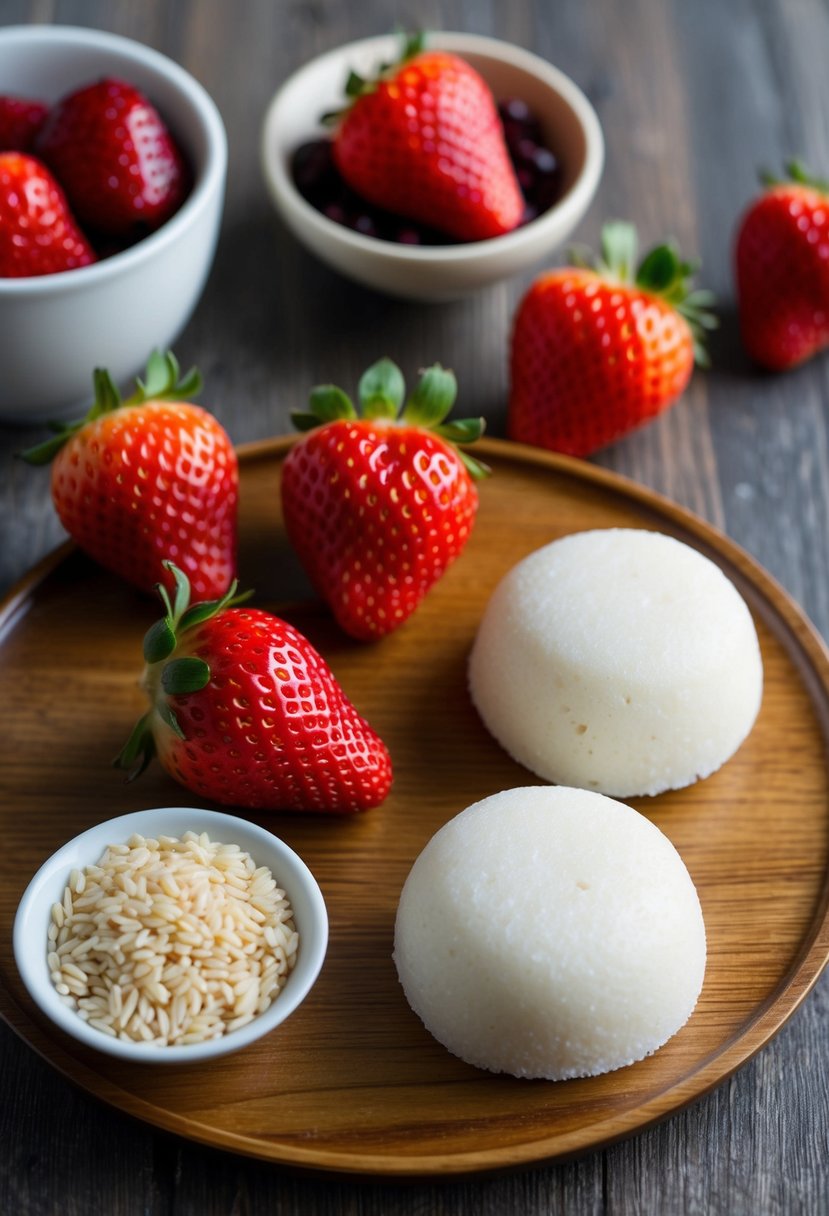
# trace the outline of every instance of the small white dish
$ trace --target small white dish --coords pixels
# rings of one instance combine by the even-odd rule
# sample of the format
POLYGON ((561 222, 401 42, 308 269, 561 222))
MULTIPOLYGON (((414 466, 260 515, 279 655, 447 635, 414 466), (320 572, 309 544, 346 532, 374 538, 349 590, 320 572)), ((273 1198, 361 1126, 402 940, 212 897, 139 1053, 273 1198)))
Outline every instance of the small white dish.
POLYGON ((22 898, 14 921, 13 946, 16 964, 28 992, 43 1013, 61 1029, 85 1045, 129 1061, 153 1064, 202 1063, 245 1047, 281 1024, 307 997, 322 967, 328 942, 328 918, 322 894, 310 870, 294 851, 266 829, 232 815, 197 808, 169 807, 134 812, 99 824, 66 843, 44 863, 30 882, 22 898), (128 1042, 112 1037, 86 1023, 58 994, 50 977, 47 961, 47 936, 53 903, 60 902, 72 871, 96 863, 108 844, 125 843, 135 832, 147 838, 162 835, 181 837, 186 831, 207 832, 211 839, 223 843, 236 843, 260 865, 267 866, 290 901, 299 938, 297 958, 283 989, 266 1011, 241 1028, 204 1043, 168 1046, 128 1042))
POLYGON ((311 252, 346 276, 395 296, 432 302, 456 298, 517 274, 550 255, 567 239, 587 210, 598 186, 604 162, 604 143, 599 120, 590 102, 569 77, 536 55, 496 39, 475 35, 440 31, 430 34, 427 47, 452 51, 467 60, 486 80, 498 101, 515 96, 524 100, 537 115, 549 144, 563 163, 563 194, 556 204, 536 219, 504 236, 474 243, 432 247, 400 245, 360 234, 327 218, 303 198, 292 180, 291 157, 300 144, 322 136, 319 115, 343 107, 345 82, 350 69, 370 76, 380 62, 392 62, 399 56, 400 38, 392 35, 370 38, 344 45, 308 62, 284 82, 270 103, 264 119, 261 150, 264 177, 276 210, 288 228, 311 252))
POLYGON ((105 76, 119 77, 141 89, 159 110, 189 162, 194 177, 191 191, 178 211, 156 231, 125 250, 90 265, 65 272, 28 278, 0 278, 0 421, 31 423, 82 412, 92 399, 92 373, 97 366, 108 368, 117 384, 124 384, 143 368, 152 349, 169 347, 186 324, 201 294, 213 260, 222 212, 227 162, 227 140, 219 111, 203 87, 186 70, 156 51, 130 39, 89 28, 29 24, 0 29, 0 77, 4 93, 54 102, 70 91, 105 76))

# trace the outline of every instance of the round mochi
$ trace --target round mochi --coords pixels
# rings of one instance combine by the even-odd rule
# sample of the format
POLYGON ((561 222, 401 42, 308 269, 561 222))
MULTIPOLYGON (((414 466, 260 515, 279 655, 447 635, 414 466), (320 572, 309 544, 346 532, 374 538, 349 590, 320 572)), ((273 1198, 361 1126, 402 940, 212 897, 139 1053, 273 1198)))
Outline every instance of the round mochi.
POLYGON ((474 1066, 521 1077, 557 1079, 596 1075, 623 1067, 652 1053, 684 1025, 694 1008, 703 983, 706 955, 705 930, 697 893, 680 855, 659 829, 635 810, 594 792, 560 787, 528 787, 501 792, 471 806, 439 830, 419 855, 403 887, 396 920, 394 960, 408 1002, 433 1036, 451 1052, 474 1066))
POLYGON ((746 604, 722 570, 696 550, 668 536, 645 530, 611 529, 572 534, 532 553, 504 576, 487 605, 469 660, 470 695, 487 727, 513 758, 546 780, 620 796, 651 795, 688 785, 716 771, 737 749, 753 727, 762 696, 762 664, 756 631, 746 604))

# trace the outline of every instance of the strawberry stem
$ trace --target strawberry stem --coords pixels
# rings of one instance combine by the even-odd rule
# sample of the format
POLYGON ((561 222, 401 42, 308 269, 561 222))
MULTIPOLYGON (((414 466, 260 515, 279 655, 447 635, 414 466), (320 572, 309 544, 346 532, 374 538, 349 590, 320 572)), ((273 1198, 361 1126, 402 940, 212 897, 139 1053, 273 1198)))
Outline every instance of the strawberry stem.
POLYGON ((349 419, 357 417, 357 412, 350 398, 340 389, 334 385, 321 385, 313 389, 310 395, 311 414, 317 420, 317 424, 321 421, 332 421, 340 419, 349 419))
POLYGON ((451 410, 457 395, 457 382, 453 372, 445 370, 437 363, 432 367, 423 370, 418 383, 406 404, 402 417, 402 421, 429 429, 433 429, 442 424, 451 410))
POLYGON ((161 674, 161 686, 167 695, 181 695, 201 690, 209 683, 210 675, 210 669, 207 663, 200 658, 191 656, 170 660, 164 667, 161 674))
POLYGON ((49 463, 71 437, 88 424, 117 409, 154 400, 186 400, 198 394, 202 386, 202 377, 195 367, 182 377, 177 359, 172 351, 162 352, 154 351, 148 359, 144 380, 136 377, 136 389, 131 396, 123 400, 107 369, 97 368, 93 370, 93 401, 86 415, 82 418, 69 423, 51 422, 48 427, 56 432, 51 438, 19 454, 21 458, 33 465, 41 466, 49 463))
POLYGON ((638 239, 635 225, 622 221, 610 221, 603 226, 601 236, 602 256, 596 267, 599 272, 623 282, 633 281, 638 251, 638 239))
POLYGON ((475 458, 461 449, 458 449, 458 456, 474 481, 482 480, 491 475, 492 470, 489 466, 475 458))
POLYGON ((405 396, 405 382, 401 370, 390 358, 382 358, 364 372, 357 387, 362 416, 367 419, 376 418, 396 419, 405 396))
MULTIPOLYGON (((457 381, 453 372, 437 364, 422 370, 414 390, 407 400, 405 381, 400 369, 389 357, 384 357, 367 369, 360 379, 358 389, 359 413, 346 393, 335 385, 318 386, 311 391, 308 410, 293 412, 291 418, 297 429, 304 432, 334 421, 360 419, 367 421, 378 420, 430 430, 452 445, 474 443, 484 433, 485 419, 479 418, 445 421, 453 406, 457 395, 457 381)), ((478 480, 490 471, 484 464, 458 452, 471 475, 478 480)))
POLYGON ((92 421, 103 414, 116 410, 121 404, 121 396, 109 373, 106 369, 96 368, 93 373, 94 400, 85 421, 92 421))
POLYGON ((398 31, 404 39, 404 45, 400 61, 405 62, 424 51, 426 44, 426 35, 424 30, 412 32, 407 32, 402 29, 398 31))
POLYGON ((136 392, 123 404, 134 404, 155 399, 180 399, 197 395, 202 389, 202 377, 194 366, 182 378, 178 361, 172 351, 161 352, 155 349, 148 359, 144 380, 136 378, 136 392))
POLYGON ((762 184, 768 187, 773 187, 795 183, 825 194, 829 194, 829 180, 817 177, 811 173, 802 160, 796 158, 784 164, 785 176, 778 177, 765 170, 761 170, 758 175, 762 184))
POLYGON ((367 88, 367 81, 352 70, 351 70, 347 79, 344 91, 348 97, 355 98, 363 94, 367 88))
POLYGON ((253 592, 236 595, 237 581, 233 581, 227 592, 219 599, 190 604, 191 588, 188 576, 170 560, 163 563, 173 576, 175 591, 172 602, 166 587, 160 583, 155 586, 166 613, 146 631, 143 643, 143 653, 146 665, 141 682, 153 698, 153 709, 141 718, 114 762, 115 766, 127 771, 127 781, 133 780, 145 770, 155 752, 153 733, 153 713, 180 738, 184 736, 176 715, 166 698, 200 691, 210 682, 210 666, 201 658, 194 656, 171 658, 183 637, 188 631, 231 606, 244 602, 253 592))
POLYGON ((163 661, 174 651, 176 644, 176 635, 171 623, 171 615, 169 614, 150 627, 145 636, 143 646, 143 653, 146 662, 152 664, 163 661))
POLYGON ((143 773, 151 761, 155 753, 155 745, 151 728, 151 712, 149 711, 137 721, 126 744, 113 762, 114 766, 127 771, 127 781, 131 782, 143 773))
POLYGON ((472 418, 460 420, 453 420, 434 427, 435 433, 453 444, 470 444, 480 439, 484 432, 486 421, 482 418, 472 418))
POLYGON ((700 289, 691 290, 691 280, 698 268, 696 264, 683 260, 675 243, 668 242, 651 249, 637 265, 638 241, 635 226, 625 221, 610 221, 603 226, 601 240, 602 253, 600 258, 593 257, 589 251, 579 247, 571 251, 570 259, 575 265, 594 270, 605 279, 623 284, 632 284, 670 304, 687 322, 693 338, 695 362, 704 368, 711 365, 705 344, 706 332, 718 327, 718 319, 711 309, 716 301, 712 292, 700 289))
POLYGON ((337 110, 324 113, 319 119, 322 124, 328 126, 336 125, 344 115, 359 98, 376 91, 380 82, 392 75, 406 62, 423 52, 426 44, 426 34, 422 31, 408 33, 398 28, 397 32, 403 41, 398 59, 390 63, 379 63, 373 76, 365 78, 350 69, 344 88, 348 104, 337 110))

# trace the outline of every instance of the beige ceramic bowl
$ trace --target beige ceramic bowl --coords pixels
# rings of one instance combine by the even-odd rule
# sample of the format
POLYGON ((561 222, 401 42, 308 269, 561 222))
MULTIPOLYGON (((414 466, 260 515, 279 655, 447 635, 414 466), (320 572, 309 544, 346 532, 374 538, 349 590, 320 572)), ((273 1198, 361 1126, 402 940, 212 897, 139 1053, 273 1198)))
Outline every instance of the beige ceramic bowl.
POLYGON ((497 40, 476 35, 442 32, 430 36, 429 45, 458 53, 482 73, 499 101, 513 96, 523 99, 539 117, 548 141, 562 162, 564 175, 562 198, 550 210, 516 231, 491 240, 438 247, 411 247, 365 236, 328 219, 309 204, 297 191, 290 172, 291 156, 299 145, 322 134, 317 116, 342 106, 344 84, 350 68, 367 75, 381 62, 395 60, 401 40, 393 36, 374 37, 342 46, 309 62, 287 80, 273 98, 266 113, 262 138, 262 159, 266 183, 275 206, 284 223, 307 248, 338 271, 362 283, 399 297, 435 301, 457 298, 523 271, 547 257, 569 237, 589 206, 601 177, 605 145, 597 115, 584 94, 565 74, 529 52, 497 40))

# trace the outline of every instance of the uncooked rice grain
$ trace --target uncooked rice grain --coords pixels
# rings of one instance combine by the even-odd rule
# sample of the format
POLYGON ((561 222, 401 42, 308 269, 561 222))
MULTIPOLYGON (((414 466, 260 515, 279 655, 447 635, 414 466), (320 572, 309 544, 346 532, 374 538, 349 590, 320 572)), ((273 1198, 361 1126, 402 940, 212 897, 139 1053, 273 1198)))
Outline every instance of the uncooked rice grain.
POLYGON ((126 845, 109 845, 96 865, 72 871, 61 901, 53 905, 47 943, 48 967, 57 992, 92 1027, 123 1040, 166 1046, 210 1041, 245 1025, 264 1012, 278 996, 296 960, 298 937, 290 904, 268 869, 259 866, 236 845, 211 842, 207 834, 188 832, 180 839, 162 836, 157 840, 134 835, 126 845))

